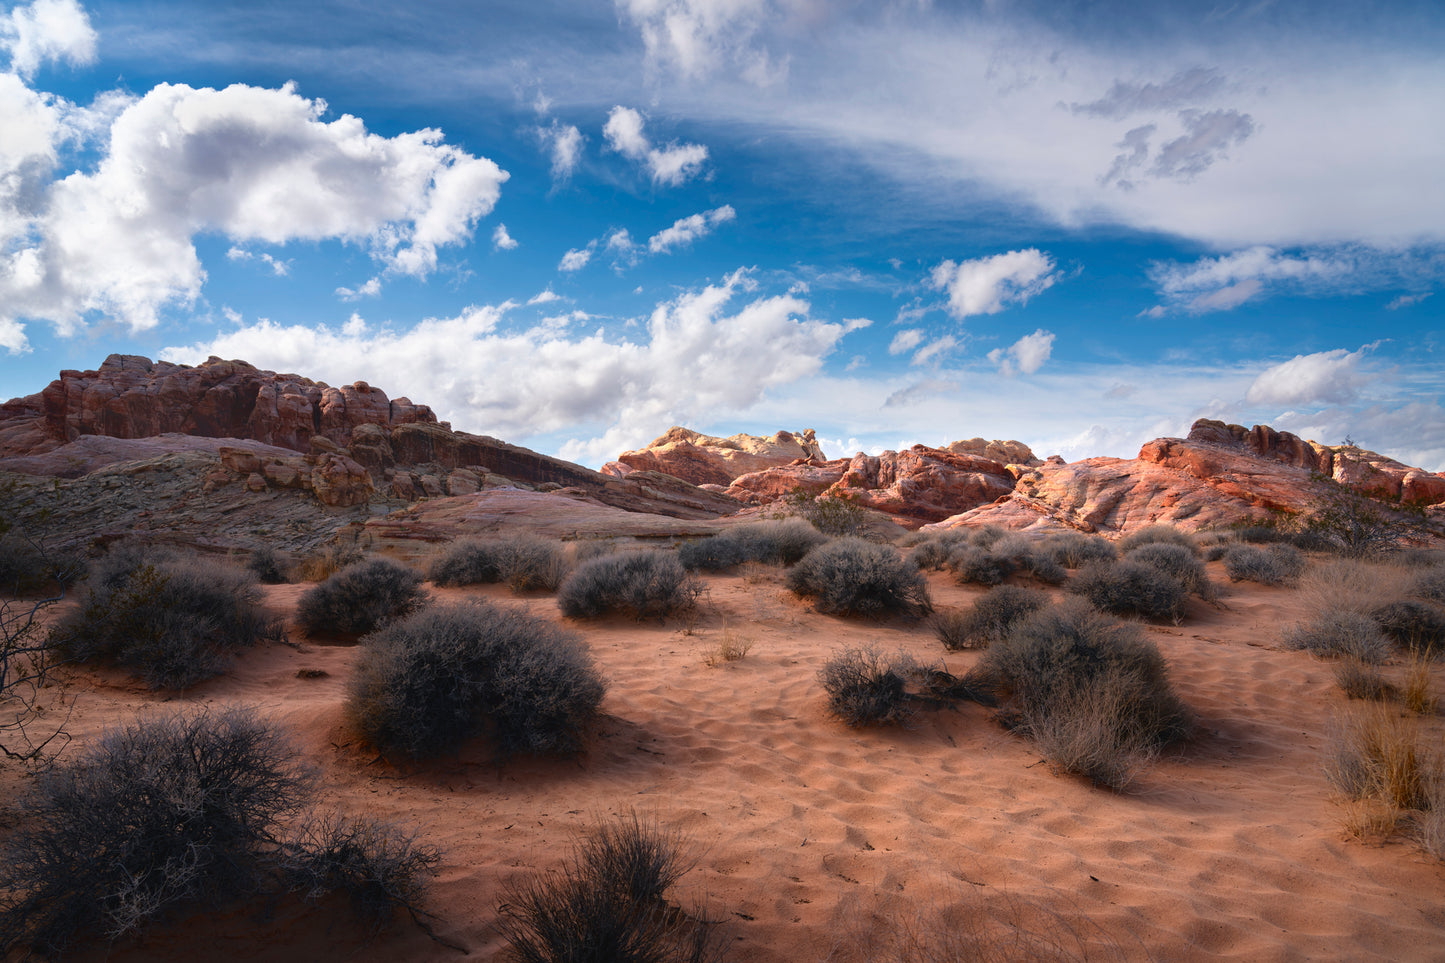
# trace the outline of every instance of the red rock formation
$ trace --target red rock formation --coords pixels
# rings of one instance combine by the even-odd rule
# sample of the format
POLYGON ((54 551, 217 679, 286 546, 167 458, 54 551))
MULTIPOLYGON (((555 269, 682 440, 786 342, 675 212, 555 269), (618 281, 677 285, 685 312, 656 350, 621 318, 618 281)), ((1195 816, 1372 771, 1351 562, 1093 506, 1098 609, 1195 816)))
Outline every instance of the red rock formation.
POLYGON ((863 506, 905 518, 933 522, 1008 494, 1014 487, 1014 477, 1004 465, 987 458, 918 445, 902 452, 887 451, 877 457, 859 453, 851 459, 839 459, 819 464, 800 460, 789 465, 740 476, 725 491, 734 498, 754 505, 775 501, 796 492, 847 497, 863 506))
POLYGON ((635 470, 657 471, 685 480, 695 485, 728 485, 739 476, 777 466, 787 465, 799 459, 823 462, 824 456, 811 428, 797 435, 781 430, 769 438, 744 434, 723 438, 707 436, 683 427, 675 426, 642 449, 624 452, 615 460, 603 466, 603 473, 621 477, 635 470))
MULTIPOLYGON (((166 435, 253 441, 298 453, 296 457, 273 457, 244 469, 226 467, 248 488, 299 488, 311 491, 324 505, 362 505, 376 492, 395 498, 456 495, 505 484, 581 489, 613 507, 687 518, 715 517, 737 511, 738 503, 716 492, 703 491, 678 479, 643 470, 619 479, 484 436, 452 431, 428 407, 400 398, 391 401, 383 391, 364 382, 336 388, 295 375, 264 371, 244 362, 215 359, 194 367, 113 354, 94 372, 65 371, 41 393, 0 405, 0 470, 41 471, 75 477, 116 461, 147 456, 118 442, 166 435), (116 440, 100 447, 86 442, 98 436, 116 440)), ((187 448, 185 441, 174 441, 174 450, 187 448)))
POLYGON ((1203 419, 1195 423, 1187 439, 1163 438, 1146 443, 1136 459, 1093 458, 1067 464, 1049 462, 1022 474, 1009 496, 941 522, 940 527, 991 523, 1011 528, 1059 526, 1089 531, 1120 532, 1155 522, 1167 522, 1191 529, 1232 524, 1276 512, 1295 514, 1312 510, 1328 493, 1322 475, 1370 492, 1427 505, 1445 504, 1445 475, 1422 472, 1363 449, 1323 446, 1262 425, 1249 429, 1203 419))

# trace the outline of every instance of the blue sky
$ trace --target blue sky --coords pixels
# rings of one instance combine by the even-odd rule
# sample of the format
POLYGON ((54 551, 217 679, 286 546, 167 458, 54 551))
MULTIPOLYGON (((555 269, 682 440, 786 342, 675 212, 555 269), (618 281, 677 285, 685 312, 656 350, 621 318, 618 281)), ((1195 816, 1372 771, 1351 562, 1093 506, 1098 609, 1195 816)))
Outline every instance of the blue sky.
POLYGON ((1429 469, 1445 470, 1445 10, 1436 3, 1122 3, 733 0, 184 2, 177 0, 0 2, 0 396, 34 393, 65 368, 93 368, 111 351, 196 363, 213 354, 335 383, 365 380, 432 406, 455 425, 595 466, 679 423, 718 434, 815 428, 830 457, 975 436, 1017 438, 1044 454, 1132 456, 1149 437, 1182 434, 1196 417, 1269 424, 1329 443, 1352 440, 1429 469))

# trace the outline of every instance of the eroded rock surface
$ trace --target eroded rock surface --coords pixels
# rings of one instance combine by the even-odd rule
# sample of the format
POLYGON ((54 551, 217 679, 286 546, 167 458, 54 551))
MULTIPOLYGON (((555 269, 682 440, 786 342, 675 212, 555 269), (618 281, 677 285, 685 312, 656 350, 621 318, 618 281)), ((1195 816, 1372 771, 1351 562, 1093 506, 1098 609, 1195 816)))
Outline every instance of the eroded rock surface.
POLYGON ((662 472, 697 485, 726 486, 741 475, 791 463, 798 460, 821 462, 826 460, 811 428, 797 434, 781 430, 770 437, 739 434, 724 438, 704 435, 690 429, 675 426, 642 449, 624 452, 601 469, 605 473, 621 477, 638 470, 662 472))

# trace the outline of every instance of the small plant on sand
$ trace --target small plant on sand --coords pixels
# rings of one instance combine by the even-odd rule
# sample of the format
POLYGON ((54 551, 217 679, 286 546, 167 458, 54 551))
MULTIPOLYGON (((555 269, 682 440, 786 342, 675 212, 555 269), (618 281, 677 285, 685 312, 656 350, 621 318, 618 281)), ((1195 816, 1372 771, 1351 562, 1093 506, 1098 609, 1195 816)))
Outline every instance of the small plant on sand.
POLYGON ((1114 543, 1101 536, 1074 532, 1068 532, 1048 536, 1041 540, 1039 550, 1047 554, 1056 562, 1069 569, 1076 569, 1092 562, 1111 562, 1118 558, 1119 552, 1114 543))
POLYGON ((1002 585, 988 591, 975 602, 973 608, 966 613, 939 613, 932 617, 935 633, 947 648, 952 650, 987 647, 990 643, 1006 636, 1019 621, 1048 604, 1048 597, 1043 591, 1021 586, 1002 585))
POLYGON ((285 584, 288 580, 285 570, 285 565, 279 553, 269 546, 260 546, 251 551, 246 562, 246 568, 252 572, 262 584, 285 584))
POLYGON ((358 636, 372 631, 385 621, 414 611, 426 604, 429 597, 421 587, 421 576, 406 566, 386 558, 373 558, 349 565, 302 594, 297 605, 297 621, 308 634, 320 636, 358 636))
POLYGON ((967 545, 954 551, 949 557, 946 564, 948 568, 954 572, 961 583, 991 586, 1000 584, 1017 570, 1017 563, 1011 558, 977 546, 967 545))
POLYGON ((657 550, 618 553, 593 559, 581 564, 563 581, 558 591, 558 604, 565 616, 579 619, 594 618, 613 613, 629 614, 640 620, 653 617, 662 618, 694 609, 702 590, 701 582, 685 569, 674 553, 657 550))
POLYGON ((341 890, 364 897, 374 926, 402 907, 414 911, 422 880, 437 862, 437 853, 366 822, 348 825, 372 827, 353 836, 343 861, 335 833, 292 835, 291 826, 310 817, 314 778, 279 731, 247 709, 219 711, 193 710, 149 719, 107 734, 95 747, 44 773, 21 805, 21 827, 0 855, 0 953, 26 950, 55 957, 78 939, 102 937, 113 940, 143 930, 164 915, 262 892, 297 888, 300 867, 309 866, 308 891, 341 890), (331 838, 331 852, 315 847, 321 837, 331 838))
POLYGON ((875 616, 901 612, 927 614, 932 608, 925 579, 916 567, 906 561, 891 547, 852 538, 841 538, 813 549, 787 573, 787 587, 798 596, 813 599, 818 611, 831 614, 875 616))
POLYGON ((1437 707, 1437 701, 1431 692, 1433 650, 1413 650, 1407 659, 1404 680, 1400 690, 1401 701, 1409 710, 1420 715, 1432 715, 1437 707))
POLYGON ((108 661, 132 671, 153 688, 183 689, 225 671, 236 651, 276 634, 280 627, 261 609, 261 595, 254 574, 219 561, 178 556, 124 547, 96 563, 80 605, 56 623, 49 636, 59 652, 81 661, 108 661))
POLYGON ((827 660, 817 676, 828 696, 828 706, 831 713, 850 727, 871 726, 901 723, 911 715, 913 694, 909 692, 909 682, 919 677, 919 666, 904 652, 889 659, 872 647, 841 649, 827 660))
POLYGON ((578 635, 520 611, 478 603, 428 608, 391 623, 364 639, 346 705, 347 718, 378 748, 418 758, 454 752, 468 739, 487 733, 493 735, 501 754, 577 750, 596 715, 607 685, 578 635))
POLYGON ((738 525, 714 536, 685 543, 678 548, 679 559, 690 570, 702 569, 713 571, 726 570, 748 561, 788 566, 795 564, 811 549, 827 541, 827 536, 799 517, 738 525))
POLYGON ((1291 545, 1275 544, 1265 548, 1247 544, 1235 544, 1226 548, 1221 557, 1231 581, 1249 581, 1269 585, 1281 585, 1293 582, 1303 572, 1306 563, 1302 554, 1291 545))
POLYGON ((667 902, 666 893, 695 864, 684 838, 634 814, 609 822, 601 822, 575 843, 571 857, 560 868, 513 881, 506 886, 499 907, 498 929, 509 943, 510 957, 523 963, 607 963, 611 961, 646 961, 658 963, 702 963, 723 958, 713 925, 667 902))
POLYGON ((1186 735, 1191 727, 1190 714, 1174 693, 1162 655, 1137 627, 1112 619, 1080 600, 1070 599, 1026 617, 1003 639, 991 645, 967 679, 977 688, 991 692, 1001 707, 1000 718, 1013 729, 1034 739, 1049 760, 1061 769, 1085 775, 1097 783, 1119 789, 1131 779, 1136 770, 1164 746, 1186 735))
POLYGON ((1439 750, 1422 743, 1418 724, 1387 704, 1369 704, 1346 715, 1336 725, 1326 748, 1325 773, 1346 803, 1346 824, 1352 833, 1363 836, 1387 836, 1404 829, 1430 826, 1444 795, 1445 761, 1439 750))
POLYGON ((730 628, 724 628, 718 640, 704 655, 704 662, 710 667, 716 667, 745 658, 753 647, 753 641, 743 637, 730 628))
POLYGON ((1391 602, 1374 609, 1370 614, 1385 635, 1409 651, 1445 651, 1445 609, 1431 603, 1407 599, 1391 602))
POLYGON ((1346 656, 1335 663, 1333 671, 1338 687, 1352 699, 1363 699, 1382 700, 1390 698, 1395 694, 1395 688, 1389 682, 1379 668, 1354 656, 1346 656))
POLYGON ((1069 591, 1082 596, 1101 611, 1119 615, 1139 615, 1147 619, 1177 621, 1182 617, 1188 594, 1185 584, 1169 573, 1153 566, 1125 559, 1117 562, 1102 562, 1090 563, 1080 569, 1067 586, 1069 591))

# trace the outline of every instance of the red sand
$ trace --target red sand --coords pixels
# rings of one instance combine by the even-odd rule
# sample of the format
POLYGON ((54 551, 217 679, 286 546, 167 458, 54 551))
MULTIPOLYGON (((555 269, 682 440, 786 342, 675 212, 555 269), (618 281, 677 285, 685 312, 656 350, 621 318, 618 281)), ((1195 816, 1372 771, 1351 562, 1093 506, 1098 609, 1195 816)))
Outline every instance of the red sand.
MULTIPOLYGON (((459 759, 407 769, 388 765, 345 730, 341 709, 355 647, 268 644, 245 654, 231 673, 176 698, 149 692, 112 673, 84 670, 71 725, 79 746, 149 707, 249 703, 293 731, 302 752, 322 770, 323 804, 412 824, 445 855, 428 902, 437 934, 485 961, 503 949, 491 925, 505 879, 560 862, 573 835, 601 816, 634 810, 690 835, 701 856, 671 895, 726 923, 732 959, 781 963, 868 957, 868 931, 956 905, 972 918, 1003 917, 1055 932, 1102 958, 1177 960, 1445 959, 1445 866, 1405 842, 1369 843, 1348 837, 1320 766, 1331 718, 1347 704, 1326 663, 1276 646, 1280 628, 1304 613, 1295 591, 1255 586, 1227 587, 1218 607, 1196 602, 1181 627, 1149 627, 1200 724, 1197 736, 1152 766, 1122 795, 1052 772, 1028 743, 1006 732, 978 705, 920 713, 909 729, 849 730, 828 716, 815 674, 835 648, 870 643, 962 671, 978 656, 945 653, 923 622, 863 622, 819 615, 784 591, 780 569, 754 568, 709 578, 703 613, 694 626, 613 620, 577 625, 611 683, 602 724, 588 752, 578 758, 490 764, 487 746, 474 746, 459 759), (728 631, 753 645, 741 661, 710 667, 703 655, 728 631), (324 669, 322 678, 298 679, 298 669, 324 669)), ((139 942, 76 953, 77 960, 457 960, 463 957, 405 922, 367 943, 336 906, 313 911, 287 903, 263 920, 252 906, 156 928, 139 942)), ((550 595, 514 600, 500 587, 436 592, 443 599, 479 594, 559 619, 550 595)), ((931 576, 936 605, 963 606, 980 591, 931 576)), ((292 606, 302 587, 268 589, 272 606, 292 606)), ((1438 743, 1445 724, 1438 714, 1423 724, 1438 743)))

